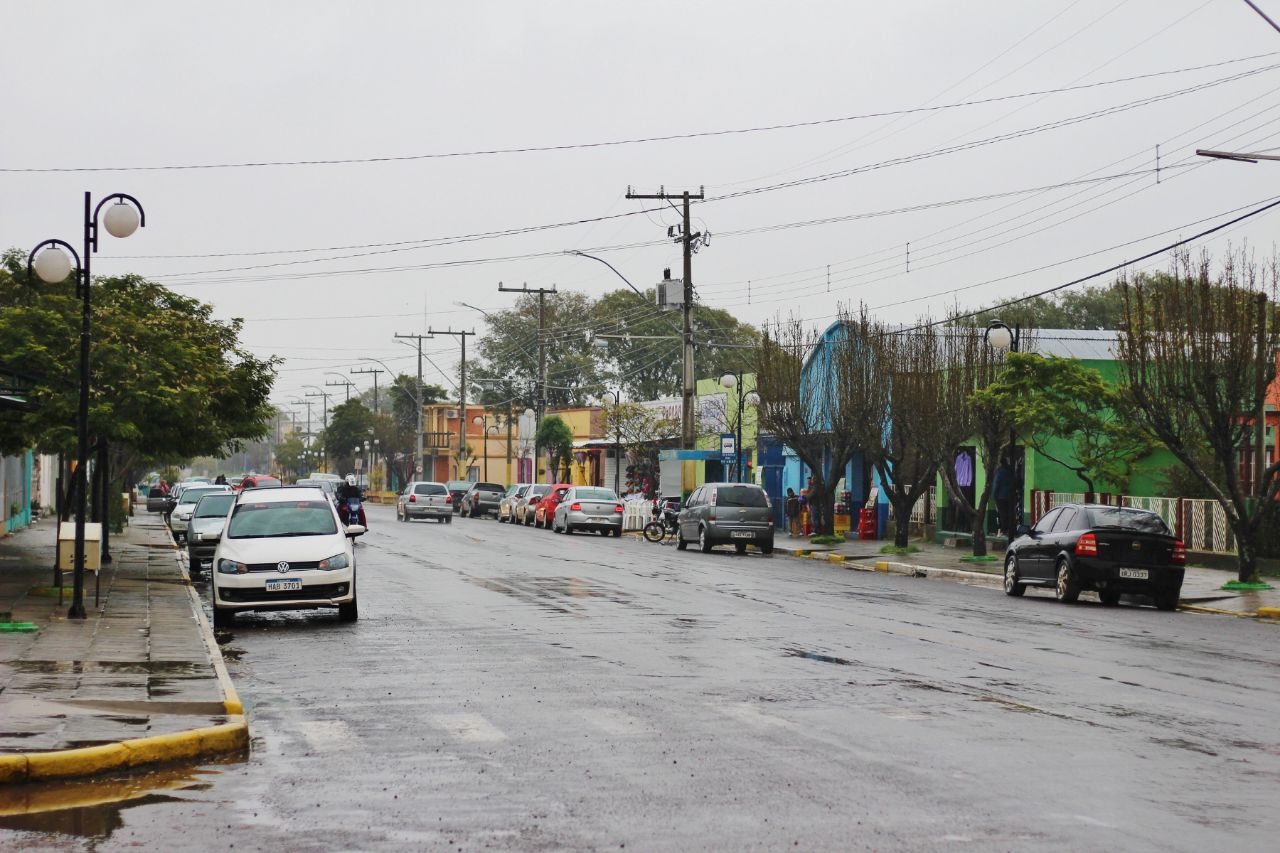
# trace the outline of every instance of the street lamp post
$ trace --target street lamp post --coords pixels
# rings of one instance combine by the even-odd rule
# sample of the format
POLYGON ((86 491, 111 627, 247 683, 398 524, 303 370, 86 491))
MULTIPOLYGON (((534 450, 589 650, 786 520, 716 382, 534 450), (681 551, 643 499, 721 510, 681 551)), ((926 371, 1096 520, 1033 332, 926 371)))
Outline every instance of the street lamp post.
POLYGON ((614 418, 615 424, 615 440, 614 455, 615 465, 614 488, 615 495, 621 497, 620 488, 620 471, 622 462, 621 443, 621 422, 615 411, 621 402, 621 388, 604 392, 613 397, 615 412, 614 418))
POLYGON ((482 413, 472 418, 472 423, 482 428, 482 443, 484 458, 484 478, 486 482, 489 480, 488 473, 488 444, 489 436, 497 433, 498 429, 496 417, 490 426, 488 417, 482 413))
POLYGON ((719 382, 722 386, 731 390, 737 389, 736 426, 736 436, 734 461, 735 473, 735 482, 744 482, 743 461, 743 425, 745 405, 758 406, 760 398, 755 391, 746 392, 742 374, 730 371, 722 375, 719 382))
MULTIPOLYGON (((1011 509, 1007 503, 1000 510, 1002 524, 1006 527, 1005 533, 1011 541, 1022 521, 1023 512, 1022 501, 1022 483, 1015 477, 1016 469, 1014 451, 1017 439, 1016 429, 1011 425, 1007 455, 1008 476, 1012 481, 1009 488, 1017 496, 1011 509)), ((992 320, 984 334, 985 342, 996 351, 1002 353, 1009 352, 1016 353, 1020 351, 1020 326, 1011 328, 999 320, 992 320)), ((1001 501, 997 497, 997 506, 1000 507, 1001 501)))
MULTIPOLYGON (((73 484, 76 491, 76 511, 73 568, 73 595, 68 617, 82 619, 86 617, 84 606, 85 536, 88 484, 87 473, 89 449, 88 424, 90 385, 91 306, 90 295, 92 254, 98 250, 99 214, 108 201, 115 201, 103 218, 103 224, 111 235, 120 238, 128 237, 139 227, 145 226, 145 211, 134 197, 121 193, 109 194, 94 207, 90 192, 85 192, 84 197, 83 254, 78 254, 69 243, 56 239, 41 241, 28 256, 28 277, 33 269, 42 281, 52 284, 62 282, 71 274, 73 257, 77 276, 77 294, 82 300, 79 366, 79 395, 77 415, 77 469, 73 484), (71 259, 64 254, 63 247, 71 253, 71 259)), ((103 532, 109 525, 109 509, 104 505, 103 532)))

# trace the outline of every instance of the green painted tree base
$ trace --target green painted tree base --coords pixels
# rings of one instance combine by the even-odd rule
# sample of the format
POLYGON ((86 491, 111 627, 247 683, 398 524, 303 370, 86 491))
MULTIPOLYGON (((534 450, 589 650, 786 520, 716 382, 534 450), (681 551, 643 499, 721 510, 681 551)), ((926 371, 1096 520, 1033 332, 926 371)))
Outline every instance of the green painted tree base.
POLYGON ((61 590, 57 587, 34 587, 29 590, 28 595, 39 597, 58 597, 61 590))
POLYGON ((1234 581, 1230 581, 1223 584, 1221 589, 1225 590, 1242 591, 1254 591, 1271 590, 1275 588, 1272 585, 1264 582, 1254 583, 1234 581))
POLYGON ((34 632, 38 629, 34 623, 28 622, 0 622, 0 633, 7 632, 34 632))
POLYGON ((1001 558, 997 556, 988 554, 979 556, 975 555, 969 555, 959 558, 961 562, 995 562, 1000 561, 1001 558))
POLYGON ((817 535, 810 538, 809 542, 814 545, 829 545, 842 544, 846 541, 843 536, 833 535, 817 535))
POLYGON ((880 547, 879 552, 883 554, 906 555, 918 552, 920 550, 917 546, 909 545, 905 547, 900 547, 891 544, 880 547))

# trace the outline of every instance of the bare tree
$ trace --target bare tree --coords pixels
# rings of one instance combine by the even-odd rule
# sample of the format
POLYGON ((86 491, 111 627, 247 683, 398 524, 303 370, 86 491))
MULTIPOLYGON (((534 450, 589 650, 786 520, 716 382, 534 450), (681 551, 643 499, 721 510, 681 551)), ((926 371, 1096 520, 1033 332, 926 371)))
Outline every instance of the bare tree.
POLYGON ((660 412, 637 403, 625 401, 606 407, 604 414, 604 435, 616 438, 627 454, 629 463, 625 471, 627 487, 644 492, 645 498, 656 498, 659 467, 659 450, 670 439, 679 435, 680 426, 678 421, 662 417, 660 412))
POLYGON ((825 338, 807 327, 800 319, 781 321, 766 329, 757 360, 758 426, 791 448, 811 473, 810 511, 817 533, 832 533, 834 526, 835 491, 852 455, 878 440, 872 430, 888 403, 885 384, 876 373, 874 346, 879 330, 862 311, 857 317, 841 308, 837 328, 825 338))
POLYGON ((972 552, 974 556, 987 556, 986 520, 996 469, 1009 446, 1012 420, 1006 407, 974 395, 992 384, 998 375, 1002 356, 984 341, 983 330, 950 324, 944 334, 940 396, 937 427, 940 434, 938 468, 953 505, 972 519, 971 530, 972 552), (978 460, 984 471, 983 487, 971 501, 960 484, 955 463, 959 448, 971 440, 977 442, 978 460))
POLYGON ((1240 476, 1239 453, 1250 445, 1276 371, 1274 355, 1280 342, 1280 326, 1274 301, 1280 264, 1275 258, 1261 270, 1245 251, 1228 255, 1215 281, 1207 253, 1194 260, 1187 252, 1176 253, 1168 276, 1140 277, 1124 283, 1125 325, 1120 337, 1119 355, 1127 381, 1124 389, 1144 423, 1205 486, 1223 508, 1236 539, 1240 582, 1257 581, 1257 541, 1260 522, 1274 510, 1280 485, 1280 460, 1266 468, 1253 496, 1240 476), (1202 454, 1207 446, 1224 477, 1219 481, 1202 454))

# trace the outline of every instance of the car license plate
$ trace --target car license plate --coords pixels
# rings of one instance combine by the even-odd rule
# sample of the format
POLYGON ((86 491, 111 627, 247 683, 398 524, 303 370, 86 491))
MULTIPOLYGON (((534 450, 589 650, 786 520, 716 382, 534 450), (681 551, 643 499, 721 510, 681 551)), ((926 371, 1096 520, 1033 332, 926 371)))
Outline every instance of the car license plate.
POLYGON ((1149 579, 1149 571, 1145 569, 1119 568, 1119 577, 1122 579, 1132 579, 1145 580, 1149 579))
POLYGON ((587 519, 591 522, 599 523, 603 523, 608 521, 609 519, 599 516, 592 516, 587 519))
POLYGON ((740 539, 749 539, 754 538, 754 531, 731 531, 731 538, 740 539))
POLYGON ((299 579, 272 579, 265 582, 267 591, 301 591, 303 582, 299 579))

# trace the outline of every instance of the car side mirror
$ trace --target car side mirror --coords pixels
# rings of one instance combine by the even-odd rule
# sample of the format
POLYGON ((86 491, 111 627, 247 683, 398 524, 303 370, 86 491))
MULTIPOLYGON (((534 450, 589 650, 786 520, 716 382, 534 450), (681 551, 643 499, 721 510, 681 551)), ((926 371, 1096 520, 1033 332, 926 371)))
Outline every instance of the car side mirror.
POLYGON ((539 502, 540 498, 540 496, 534 496, 529 499, 529 503, 531 504, 539 502))
POLYGON ((1031 529, 1027 525, 1023 524, 1017 526, 1015 532, 1017 536, 1028 535, 1032 533, 1031 529))
POLYGON ((368 530, 365 526, 358 524, 348 525, 346 529, 346 536, 349 538, 354 538, 364 534, 368 530))

